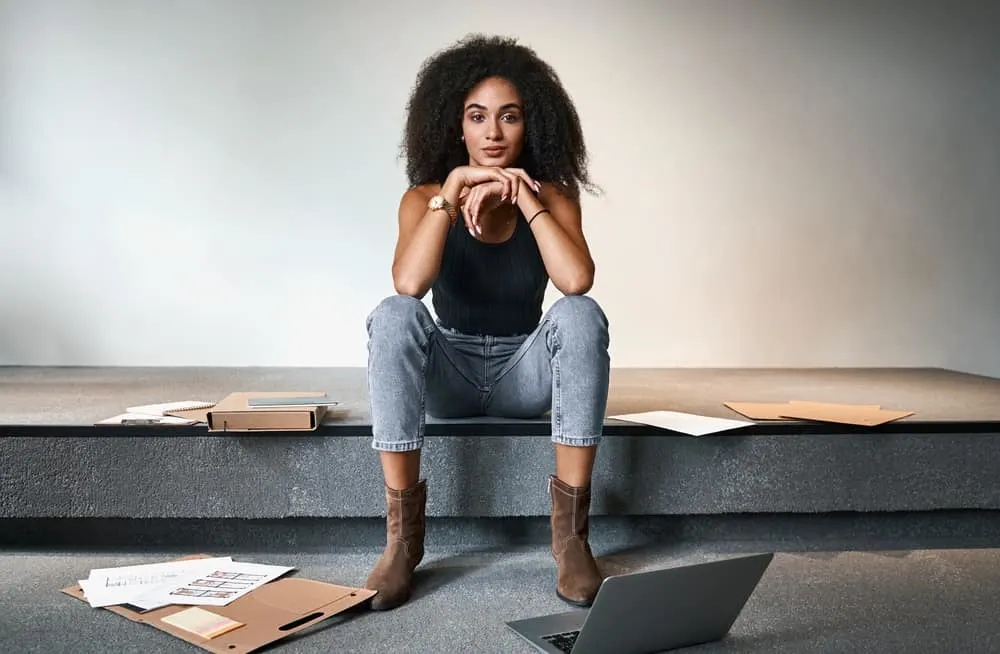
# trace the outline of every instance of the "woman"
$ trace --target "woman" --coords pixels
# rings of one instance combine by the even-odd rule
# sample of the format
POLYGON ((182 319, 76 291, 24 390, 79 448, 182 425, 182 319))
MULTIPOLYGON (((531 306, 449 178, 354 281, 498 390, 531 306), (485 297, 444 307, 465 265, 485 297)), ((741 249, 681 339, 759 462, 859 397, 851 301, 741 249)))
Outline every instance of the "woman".
POLYGON ((595 267, 581 227, 580 187, 590 190, 584 141, 576 110, 553 70, 531 50, 509 38, 472 36, 424 61, 409 102, 403 147, 410 187, 401 198, 392 275, 397 294, 382 301, 366 320, 369 337, 369 381, 374 447, 380 454, 388 506, 386 547, 366 581, 366 588, 378 590, 372 605, 375 610, 394 608, 409 599, 412 572, 423 556, 426 486, 419 473, 425 414, 450 418, 480 415, 525 418, 551 411, 552 439, 555 445, 555 475, 550 477, 552 553, 557 563, 557 594, 576 606, 589 606, 602 580, 587 541, 591 475, 605 415, 609 379, 608 322, 598 303, 584 295, 592 286, 595 267), (549 279, 563 294, 542 317, 543 296, 549 279), (421 300, 431 289, 437 322, 421 300))

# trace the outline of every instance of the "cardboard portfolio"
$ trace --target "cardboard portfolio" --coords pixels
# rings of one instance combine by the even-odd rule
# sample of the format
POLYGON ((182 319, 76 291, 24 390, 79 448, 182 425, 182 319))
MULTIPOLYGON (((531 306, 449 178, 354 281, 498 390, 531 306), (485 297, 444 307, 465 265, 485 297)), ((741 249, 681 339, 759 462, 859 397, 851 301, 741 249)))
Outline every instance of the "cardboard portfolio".
MULTIPOLYGON (((142 613, 123 606, 103 607, 134 622, 146 624, 215 654, 243 654, 253 652, 362 603, 375 595, 376 591, 339 585, 298 577, 286 577, 269 582, 224 606, 197 606, 201 610, 242 624, 212 638, 206 638, 163 620, 194 608, 188 605, 170 605, 142 613)), ((86 603, 85 597, 79 584, 61 590, 67 594, 86 603)))
POLYGON ((880 405, 859 405, 793 400, 785 403, 739 402, 724 402, 725 406, 738 413, 753 420, 789 420, 793 419, 846 424, 861 426, 876 426, 914 415, 912 411, 895 411, 883 409, 880 405))
POLYGON ((802 402, 790 404, 781 414, 786 418, 872 427, 881 425, 914 415, 911 411, 888 410, 879 407, 873 408, 863 405, 837 405, 802 402))
POLYGON ((788 402, 780 403, 756 402, 724 402, 725 406, 742 415, 753 420, 786 420, 790 417, 785 414, 789 411, 801 410, 806 407, 837 407, 863 409, 876 411, 880 409, 880 405, 846 405, 792 400, 788 402))
POLYGON ((309 431, 317 429, 327 411, 327 406, 322 404, 289 406, 250 406, 248 400, 252 398, 292 398, 315 397, 319 403, 327 397, 325 392, 236 392, 229 395, 207 412, 208 431, 244 432, 255 431, 309 431))

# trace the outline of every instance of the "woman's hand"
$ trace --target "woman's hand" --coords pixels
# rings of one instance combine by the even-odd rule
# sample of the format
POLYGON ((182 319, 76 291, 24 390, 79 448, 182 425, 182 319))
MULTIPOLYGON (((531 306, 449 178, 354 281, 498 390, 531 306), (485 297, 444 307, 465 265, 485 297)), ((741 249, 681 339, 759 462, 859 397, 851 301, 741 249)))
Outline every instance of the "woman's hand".
POLYGON ((516 198, 521 188, 525 184, 536 192, 540 189, 540 184, 529 176, 523 169, 474 166, 461 166, 452 170, 443 186, 457 188, 460 194, 462 189, 474 187, 479 184, 490 182, 499 182, 505 186, 501 195, 504 199, 509 198, 516 198))
POLYGON ((471 230, 482 233, 477 219, 481 213, 486 213, 509 199, 512 204, 516 204, 519 195, 525 187, 536 192, 540 191, 541 184, 530 177, 523 169, 473 166, 461 166, 453 169, 445 183, 445 187, 458 188, 458 194, 463 204, 466 226, 471 230))
POLYGON ((479 183, 467 190, 462 199, 462 211, 465 221, 466 228, 472 233, 482 233, 482 228, 478 216, 489 212, 505 203, 505 185, 498 181, 479 183))

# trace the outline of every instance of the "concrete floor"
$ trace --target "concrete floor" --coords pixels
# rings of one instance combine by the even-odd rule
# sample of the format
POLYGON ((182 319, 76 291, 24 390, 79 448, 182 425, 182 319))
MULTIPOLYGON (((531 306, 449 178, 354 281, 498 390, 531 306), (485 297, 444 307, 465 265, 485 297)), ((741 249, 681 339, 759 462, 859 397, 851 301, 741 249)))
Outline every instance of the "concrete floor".
MULTIPOLYGON (((689 650, 700 652, 878 652, 960 652, 967 654, 1000 652, 1000 549, 779 553, 725 640, 689 650)), ((395 611, 379 613, 361 611, 327 622, 266 649, 291 654, 342 652, 416 653, 473 652, 518 654, 535 651, 504 627, 504 621, 567 610, 553 594, 555 568, 544 546, 502 551, 430 551, 419 571, 414 600, 395 611)), ((0 588, 0 652, 24 654, 148 652, 196 652, 200 649, 145 626, 63 595, 59 590, 87 576, 91 568, 160 561, 178 556, 176 552, 143 553, 8 551, 0 552, 0 574, 6 583, 0 588)), ((234 554, 235 559, 294 566, 302 576, 348 585, 360 585, 378 552, 369 548, 303 555, 298 553, 234 554)), ((602 554, 599 559, 606 574, 701 561, 728 554, 715 548, 673 546, 602 554)))

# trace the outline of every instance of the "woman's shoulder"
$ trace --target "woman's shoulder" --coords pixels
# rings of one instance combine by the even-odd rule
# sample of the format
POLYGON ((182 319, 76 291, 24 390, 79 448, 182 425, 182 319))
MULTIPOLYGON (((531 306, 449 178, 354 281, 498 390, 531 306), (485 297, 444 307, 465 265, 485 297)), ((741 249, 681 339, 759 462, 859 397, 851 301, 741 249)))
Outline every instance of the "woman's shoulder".
POLYGON ((427 201, 441 191, 441 184, 425 184, 416 186, 410 187, 403 193, 403 198, 421 199, 427 201))
POLYGON ((400 216, 405 215, 415 218, 425 214, 430 199, 440 191, 440 185, 434 184, 427 184, 410 187, 402 194, 399 204, 399 208, 400 216))
POLYGON ((545 206, 556 205, 579 207, 580 203, 579 193, 574 191, 574 189, 566 185, 552 182, 546 182, 541 184, 538 194, 539 199, 545 206))

